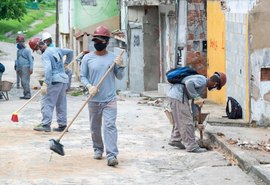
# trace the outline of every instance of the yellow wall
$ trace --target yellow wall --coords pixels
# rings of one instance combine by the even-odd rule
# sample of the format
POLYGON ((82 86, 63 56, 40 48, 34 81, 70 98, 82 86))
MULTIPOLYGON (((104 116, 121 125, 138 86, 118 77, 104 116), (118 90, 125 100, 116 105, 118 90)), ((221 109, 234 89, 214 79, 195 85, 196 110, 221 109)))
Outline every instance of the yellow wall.
MULTIPOLYGON (((208 0, 207 3, 207 61, 208 65, 207 72, 208 77, 209 77, 216 71, 227 73, 226 72, 225 48, 225 16, 220 7, 220 1, 213 1, 208 0)), ((224 104, 225 106, 226 100, 226 86, 225 86, 219 91, 207 92, 207 97, 208 99, 220 104, 224 104)))

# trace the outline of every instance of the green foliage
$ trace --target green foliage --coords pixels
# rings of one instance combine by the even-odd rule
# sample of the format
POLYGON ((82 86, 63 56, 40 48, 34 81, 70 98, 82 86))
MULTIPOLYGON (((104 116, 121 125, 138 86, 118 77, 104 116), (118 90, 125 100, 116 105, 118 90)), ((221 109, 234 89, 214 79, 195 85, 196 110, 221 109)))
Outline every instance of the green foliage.
POLYGON ((0 20, 3 20, 16 19, 20 21, 22 19, 23 15, 27 13, 25 5, 25 1, 23 0, 1 0, 0 7, 0 20))
POLYGON ((55 11, 49 11, 41 9, 39 10, 28 10, 26 15, 24 15, 22 20, 21 21, 15 20, 0 20, 0 41, 13 42, 15 42, 15 38, 18 31, 22 31, 26 33, 26 38, 29 38, 35 35, 40 32, 45 28, 55 23, 55 11), (29 26, 37 20, 40 20, 40 23, 35 25, 34 27, 29 26), (4 35, 7 33, 10 31, 13 36, 8 37, 4 35), (47 16, 49 15, 45 15, 49 13, 51 15, 47 16))

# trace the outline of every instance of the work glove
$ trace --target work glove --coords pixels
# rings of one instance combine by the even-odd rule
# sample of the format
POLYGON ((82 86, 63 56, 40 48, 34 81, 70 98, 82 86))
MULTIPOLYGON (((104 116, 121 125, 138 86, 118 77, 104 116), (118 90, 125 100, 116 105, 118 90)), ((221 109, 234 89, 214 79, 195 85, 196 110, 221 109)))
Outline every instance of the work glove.
POLYGON ((41 93, 42 95, 46 95, 47 93, 47 88, 48 86, 44 81, 43 84, 41 87, 41 93))
POLYGON ((198 97, 194 99, 194 104, 199 105, 197 106, 202 107, 204 103, 204 99, 200 97, 198 97))
POLYGON ((30 69, 29 72, 30 76, 33 72, 33 70, 30 69))
POLYGON ((114 61, 119 67, 124 67, 123 60, 124 59, 120 56, 117 56, 114 61))
POLYGON ((95 86, 90 85, 92 84, 88 84, 87 86, 89 94, 89 95, 93 97, 94 96, 95 96, 98 91, 98 88, 95 86))

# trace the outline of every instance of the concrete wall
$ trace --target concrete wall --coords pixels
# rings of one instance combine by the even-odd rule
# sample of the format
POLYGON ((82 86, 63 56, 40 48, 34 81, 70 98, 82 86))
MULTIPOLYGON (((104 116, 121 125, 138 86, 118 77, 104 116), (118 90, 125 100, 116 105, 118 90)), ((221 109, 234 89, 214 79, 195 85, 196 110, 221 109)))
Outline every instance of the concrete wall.
POLYGON ((129 67, 129 82, 130 90, 138 92, 145 91, 157 90, 159 81, 159 68, 160 70, 159 61, 159 31, 158 6, 132 6, 128 8, 128 17, 129 21, 128 40, 129 45, 128 49, 130 62, 129 67))
MULTIPOLYGON (((225 36, 225 16, 220 7, 220 1, 218 0, 214 1, 210 0, 212 1, 207 1, 207 56, 207 63, 208 61, 207 76, 209 77, 215 72, 217 71, 226 73, 225 49, 225 43, 226 45, 225 36)), ((207 98, 217 103, 225 105, 226 101, 226 87, 227 86, 223 87, 221 91, 217 91, 209 92, 207 94, 207 98)))
POLYGON ((269 98, 270 90, 270 79, 269 81, 270 72, 263 73, 261 69, 266 69, 270 68, 270 38, 268 33, 270 32, 270 25, 268 24, 270 21, 270 13, 269 9, 270 5, 270 0, 262 0, 258 3, 253 5, 249 15, 249 23, 250 45, 250 63, 251 83, 250 87, 251 99, 251 119, 259 125, 270 126, 270 96, 269 98))
POLYGON ((227 85, 226 83, 227 90, 226 95, 235 98, 239 102, 242 107, 243 111, 243 119, 248 120, 247 112, 248 110, 248 97, 249 95, 247 91, 249 87, 248 82, 248 59, 247 46, 248 42, 247 37, 247 27, 248 23, 246 14, 240 13, 233 13, 229 12, 231 13, 226 13, 226 61, 227 85))
POLYGON ((143 28, 144 60, 145 63, 144 68, 144 74, 145 78, 144 83, 144 90, 147 91, 157 90, 158 88, 160 69, 160 55, 159 34, 159 19, 156 18, 160 15, 159 14, 158 6, 153 6, 151 7, 146 7, 145 14, 143 17, 143 28))

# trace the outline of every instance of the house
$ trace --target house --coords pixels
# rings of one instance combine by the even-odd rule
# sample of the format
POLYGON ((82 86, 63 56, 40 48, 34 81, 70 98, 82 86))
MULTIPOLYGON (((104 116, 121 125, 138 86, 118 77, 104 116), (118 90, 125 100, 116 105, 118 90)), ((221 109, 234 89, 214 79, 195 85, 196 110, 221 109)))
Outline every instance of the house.
POLYGON ((180 0, 176 1, 168 0, 129 0, 124 2, 121 6, 126 8, 121 8, 125 13, 121 12, 121 21, 125 15, 125 24, 127 49, 129 64, 129 84, 130 90, 139 92, 157 90, 164 95, 170 86, 166 80, 165 74, 168 70, 177 66, 191 65, 198 70, 201 74, 206 75, 206 53, 207 49, 206 34, 206 5, 204 0, 180 0))
POLYGON ((224 103, 224 97, 230 96, 235 98, 240 104, 243 110, 243 119, 248 123, 255 123, 260 126, 270 126, 270 62, 269 58, 270 54, 270 39, 267 34, 270 27, 267 23, 270 21, 270 13, 267 8, 270 4, 270 0, 260 0, 259 2, 255 0, 207 0, 208 40, 208 60, 209 64, 208 73, 217 68, 226 72, 227 76, 227 84, 223 95, 219 97, 214 94, 210 94, 208 98, 224 103))

